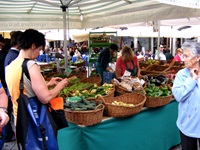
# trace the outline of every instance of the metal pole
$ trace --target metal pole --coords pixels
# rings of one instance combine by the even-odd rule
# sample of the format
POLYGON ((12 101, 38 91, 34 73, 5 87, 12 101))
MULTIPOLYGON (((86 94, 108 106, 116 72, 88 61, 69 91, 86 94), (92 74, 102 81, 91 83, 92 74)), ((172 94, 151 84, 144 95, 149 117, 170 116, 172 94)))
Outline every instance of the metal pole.
POLYGON ((160 21, 159 20, 157 21, 158 25, 158 39, 157 46, 157 50, 159 50, 160 40, 160 21))
POLYGON ((64 57, 65 61, 64 60, 65 63, 65 68, 69 67, 68 66, 68 57, 67 53, 68 49, 67 51, 67 45, 66 32, 66 12, 67 11, 63 12, 63 31, 64 35, 63 33, 64 37, 64 49, 65 59, 64 57))

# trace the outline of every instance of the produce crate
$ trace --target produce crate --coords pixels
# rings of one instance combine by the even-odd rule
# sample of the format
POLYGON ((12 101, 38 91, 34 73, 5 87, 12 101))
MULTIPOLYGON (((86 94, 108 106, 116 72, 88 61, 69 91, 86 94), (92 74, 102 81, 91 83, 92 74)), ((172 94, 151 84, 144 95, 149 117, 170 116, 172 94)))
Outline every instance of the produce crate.
POLYGON ((104 71, 103 74, 103 83, 110 83, 113 78, 115 78, 115 73, 112 73, 104 71))
POLYGON ((107 116, 114 117, 125 117, 133 115, 139 113, 143 107, 144 104, 146 100, 146 97, 143 95, 136 93, 128 93, 130 94, 125 94, 120 96, 114 97, 110 98, 112 97, 107 98, 99 97, 98 96, 99 100, 103 100, 102 101, 105 106, 105 114, 107 114, 107 116), (127 106, 115 105, 111 103, 115 101, 120 102, 121 102, 129 104, 133 104, 133 106, 127 106))

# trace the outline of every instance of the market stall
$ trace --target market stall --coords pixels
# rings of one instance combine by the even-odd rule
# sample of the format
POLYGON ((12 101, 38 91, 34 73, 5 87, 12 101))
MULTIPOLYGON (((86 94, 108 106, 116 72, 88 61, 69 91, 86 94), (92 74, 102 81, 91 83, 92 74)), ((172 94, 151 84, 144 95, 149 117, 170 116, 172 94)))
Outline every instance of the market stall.
POLYGON ((180 143, 179 131, 176 125, 178 103, 174 100, 168 104, 162 107, 152 108, 145 108, 138 114, 129 117, 119 118, 108 118, 104 119, 101 123, 93 126, 89 126, 85 127, 69 123, 69 127, 63 129, 58 132, 59 149, 62 150, 68 149, 69 150, 123 150, 121 149, 128 150, 136 149, 139 150, 167 150, 171 147, 180 143))

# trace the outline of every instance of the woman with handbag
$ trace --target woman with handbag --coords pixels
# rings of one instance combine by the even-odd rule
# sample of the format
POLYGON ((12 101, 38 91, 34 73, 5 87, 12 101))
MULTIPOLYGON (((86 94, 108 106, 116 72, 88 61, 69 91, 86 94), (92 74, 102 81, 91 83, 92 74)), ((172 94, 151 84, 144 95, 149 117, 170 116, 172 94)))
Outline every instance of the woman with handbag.
MULTIPOLYGON (((23 108, 26 113, 28 110, 27 116, 28 114, 28 122, 33 115, 35 117, 32 122, 29 122, 27 132, 29 132, 35 126, 29 126, 29 124, 36 123, 36 127, 41 125, 43 120, 41 121, 39 117, 42 113, 47 119, 49 116, 47 111, 43 104, 47 104, 54 98, 58 95, 59 91, 63 89, 68 83, 68 79, 56 78, 52 78, 47 84, 43 77, 38 66, 34 61, 39 54, 40 50, 44 49, 45 45, 45 36, 41 33, 36 30, 32 29, 28 29, 23 32, 19 40, 19 47, 21 47, 20 53, 16 59, 9 64, 6 68, 6 81, 10 94, 12 98, 14 114, 15 125, 17 126, 18 121, 17 117, 20 116, 19 113, 23 108), (20 109, 18 110, 19 99, 21 95, 26 95, 28 100, 27 99, 27 104, 24 104, 24 107, 28 106, 24 109, 20 104, 20 109), (19 82, 20 84, 22 79, 23 86, 20 88, 23 88, 23 92, 21 94, 21 89, 19 89, 19 82), (55 86, 51 90, 47 89, 51 86, 55 86), (29 108, 31 108, 33 112, 29 112, 29 108), (25 60, 28 60, 25 64, 25 60), (44 115, 43 112, 47 112, 44 115), (34 106, 32 107, 32 103, 34 106)), ((33 142, 37 137, 29 137, 34 139, 30 143, 25 143, 29 140, 26 140, 28 133, 23 133, 25 140, 20 143, 23 149, 27 149, 32 146, 33 142)), ((48 149, 58 149, 57 146, 50 148, 46 140, 47 144, 44 146, 48 149)), ((42 149, 46 149, 39 146, 43 145, 40 143, 37 148, 42 149)), ((21 127, 26 123, 21 122, 21 127)), ((17 139, 18 141, 23 139, 17 139)), ((23 112, 20 113, 23 115, 23 112)), ((46 136, 43 138, 46 139, 46 136)), ((54 145, 49 144, 52 146, 54 145)), ((42 132, 43 135, 43 131, 42 132)))

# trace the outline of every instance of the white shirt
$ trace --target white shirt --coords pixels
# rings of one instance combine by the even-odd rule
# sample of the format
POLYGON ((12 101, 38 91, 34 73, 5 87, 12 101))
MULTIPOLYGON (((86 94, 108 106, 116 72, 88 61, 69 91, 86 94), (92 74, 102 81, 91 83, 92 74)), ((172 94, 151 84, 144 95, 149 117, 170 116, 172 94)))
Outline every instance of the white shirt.
POLYGON ((166 60, 166 57, 162 51, 160 51, 156 53, 155 56, 155 60, 166 60))

